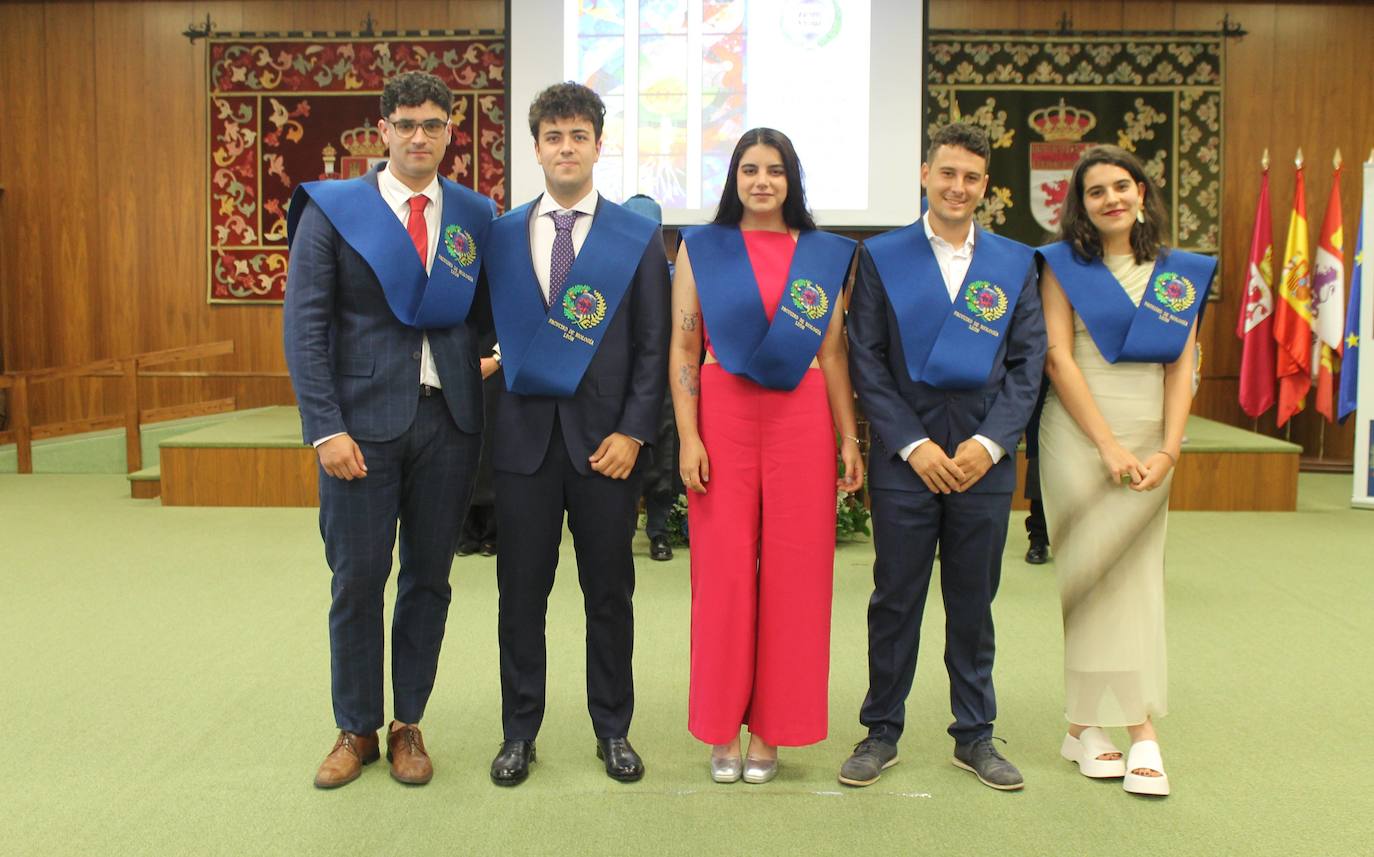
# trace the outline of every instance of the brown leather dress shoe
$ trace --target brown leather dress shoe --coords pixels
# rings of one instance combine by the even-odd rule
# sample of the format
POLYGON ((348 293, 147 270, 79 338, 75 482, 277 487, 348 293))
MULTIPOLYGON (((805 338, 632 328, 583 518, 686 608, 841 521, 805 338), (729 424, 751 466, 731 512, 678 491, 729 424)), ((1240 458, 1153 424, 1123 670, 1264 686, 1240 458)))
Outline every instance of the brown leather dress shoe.
POLYGON ((399 729, 388 732, 387 744, 388 748, 387 756, 391 766, 391 776, 397 781, 411 785, 423 785, 429 782, 433 775, 432 763, 426 752, 419 727, 415 725, 404 725, 399 729))
POLYGON ((331 751, 320 765, 313 783, 317 788, 326 789, 336 788, 351 782, 359 777, 364 765, 369 764, 379 758, 379 743, 376 734, 357 734, 345 731, 341 731, 331 751))

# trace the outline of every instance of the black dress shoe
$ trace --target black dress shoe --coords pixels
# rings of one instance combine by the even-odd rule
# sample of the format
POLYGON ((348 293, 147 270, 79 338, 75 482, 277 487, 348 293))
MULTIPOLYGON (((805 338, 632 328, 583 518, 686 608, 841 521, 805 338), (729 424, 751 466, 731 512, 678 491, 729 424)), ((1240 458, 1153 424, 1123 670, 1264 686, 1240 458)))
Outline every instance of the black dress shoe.
POLYGON ((480 548, 480 555, 488 557, 496 555, 497 551, 497 543, 493 540, 489 540, 481 543, 480 548))
POLYGON ((666 536, 660 535, 651 537, 649 554, 651 559, 658 561, 667 561, 673 559, 673 552, 666 536))
POLYGON ((455 550, 456 556, 467 556, 478 552, 479 547, 478 543, 473 541, 463 540, 458 543, 455 550))
POLYGON ((1038 565, 1047 563, 1049 560, 1049 547, 1047 543, 1032 541, 1025 556, 1025 561, 1030 564, 1038 565))
POLYGON ((516 786, 527 778, 530 766, 536 759, 534 742, 527 740, 505 740, 491 765, 490 775, 494 784, 502 786, 516 786))
POLYGON ((613 779, 623 782, 634 782, 640 780, 644 773, 644 766, 640 757, 626 738, 597 739, 597 758, 603 760, 607 775, 613 779))

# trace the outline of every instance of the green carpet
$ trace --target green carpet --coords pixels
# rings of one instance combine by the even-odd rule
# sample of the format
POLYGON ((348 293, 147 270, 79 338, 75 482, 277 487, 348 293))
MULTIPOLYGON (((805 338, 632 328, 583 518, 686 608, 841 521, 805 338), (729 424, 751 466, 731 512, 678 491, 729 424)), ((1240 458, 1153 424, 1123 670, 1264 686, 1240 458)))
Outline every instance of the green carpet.
POLYGON ((423 789, 391 782, 383 761, 341 791, 317 792, 310 778, 331 743, 326 616, 329 586, 313 510, 164 508, 156 501, 130 500, 123 476, 0 475, 0 625, 5 631, 0 719, 10 737, 7 772, 0 780, 0 853, 19 855, 741 854, 1246 855, 1369 854, 1365 760, 1374 743, 1356 717, 1374 708, 1370 677, 1374 584, 1367 561, 1374 517, 1348 508, 1349 476, 1303 475, 1297 513, 1175 513, 1170 517, 1169 594, 1172 715, 1159 724, 1174 795, 1161 801, 1128 796, 1115 781, 1089 782, 1056 755, 1062 731, 1059 615, 1052 571, 1023 565, 1019 515, 1015 521, 998 603, 1000 735, 1029 782, 1022 793, 997 793, 951 765, 939 598, 933 594, 900 764, 867 790, 842 789, 834 780, 838 766, 861 733, 855 717, 865 689, 864 622, 872 550, 865 543, 843 546, 836 562, 830 739, 814 747, 783 751, 781 775, 768 786, 715 785, 706 778, 706 750, 685 732, 688 606, 686 554, 655 564, 639 549, 636 743, 649 767, 640 785, 614 784, 598 768, 583 695, 582 622, 569 540, 551 606, 549 711, 532 777, 518 789, 497 789, 486 775, 500 736, 493 559, 463 558, 454 565, 455 598, 438 682, 424 725, 437 776, 423 789))

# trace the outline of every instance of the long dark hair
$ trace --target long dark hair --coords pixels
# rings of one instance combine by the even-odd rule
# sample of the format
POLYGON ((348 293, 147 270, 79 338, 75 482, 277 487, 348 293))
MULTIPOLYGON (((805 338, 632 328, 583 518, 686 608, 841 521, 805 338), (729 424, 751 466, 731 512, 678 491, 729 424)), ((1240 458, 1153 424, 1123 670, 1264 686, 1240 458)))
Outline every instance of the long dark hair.
POLYGON ((789 229, 814 230, 817 226, 807 208, 801 166, 793 144, 785 134, 774 129, 761 127, 746 131, 739 140, 732 154, 721 198, 712 224, 737 227, 743 219, 744 207, 739 197, 737 173, 744 151, 755 145, 764 145, 774 148, 781 157, 787 182, 787 193, 782 206, 783 219, 789 229))
POLYGON ((1070 191, 1062 207, 1059 238, 1069 242, 1078 256, 1085 259, 1101 257, 1103 252, 1100 234, 1089 218, 1083 201, 1085 173, 1092 167, 1103 164, 1116 166, 1126 171, 1133 181, 1146 185, 1143 208, 1144 222, 1133 222, 1130 235, 1132 253, 1137 264, 1153 259, 1164 250, 1164 237, 1168 229, 1168 216, 1162 200, 1162 193, 1147 174, 1138 158, 1124 149, 1110 145, 1099 145, 1086 151, 1073 170, 1070 191))

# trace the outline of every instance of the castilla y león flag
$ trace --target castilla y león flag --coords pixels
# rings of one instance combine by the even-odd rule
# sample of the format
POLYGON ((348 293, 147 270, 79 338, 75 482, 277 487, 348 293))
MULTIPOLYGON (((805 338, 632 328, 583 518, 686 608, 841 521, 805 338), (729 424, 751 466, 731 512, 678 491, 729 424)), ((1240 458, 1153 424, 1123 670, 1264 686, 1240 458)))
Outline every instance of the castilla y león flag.
POLYGON ((1312 284, 1312 314, 1315 334, 1312 357, 1312 368, 1316 387, 1315 408, 1331 422, 1335 417, 1335 383, 1336 362, 1342 352, 1344 295, 1343 239, 1340 192, 1341 167, 1335 166, 1332 186, 1320 233, 1314 264, 1312 284))
POLYGON ((1275 345, 1272 332, 1274 311, 1272 258, 1273 250, 1267 167, 1263 175, 1246 275, 1245 296, 1237 322, 1236 335, 1243 341, 1239 384, 1239 401, 1246 414, 1256 419, 1275 404, 1274 387, 1275 345))
POLYGON ((1300 158, 1297 163, 1295 195, 1285 245, 1283 268, 1279 280, 1279 300, 1276 305, 1274 335, 1277 346, 1277 375, 1279 387, 1277 425, 1282 426, 1305 405, 1305 398, 1311 386, 1312 327, 1310 254, 1306 212, 1304 172, 1300 158))

